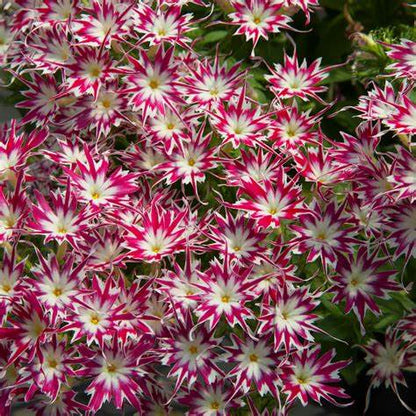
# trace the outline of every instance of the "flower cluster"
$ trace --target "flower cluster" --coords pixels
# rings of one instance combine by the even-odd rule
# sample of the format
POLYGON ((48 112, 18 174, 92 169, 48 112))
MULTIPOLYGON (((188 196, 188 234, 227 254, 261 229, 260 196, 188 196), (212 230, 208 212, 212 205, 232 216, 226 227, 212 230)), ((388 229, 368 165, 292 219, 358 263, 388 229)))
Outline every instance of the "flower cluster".
MULTIPOLYGON (((3 247, 0 268, 0 310, 1 406, 5 415, 17 403, 27 402, 37 415, 95 414, 110 400, 117 409, 135 408, 141 415, 168 414, 174 408, 190 415, 227 415, 240 408, 253 414, 286 414, 294 403, 327 402, 342 406, 352 403, 339 373, 351 362, 346 354, 336 355, 337 346, 354 341, 328 328, 323 321, 335 307, 365 337, 384 301, 405 291, 401 277, 409 261, 416 257, 416 162, 412 152, 411 136, 416 133, 416 108, 411 93, 416 74, 415 43, 408 40, 384 47, 392 61, 384 82, 372 84, 351 110, 361 120, 355 132, 329 138, 320 124, 331 112, 325 81, 335 68, 300 59, 296 50, 285 53, 283 61, 266 67, 263 81, 269 90, 270 103, 261 103, 250 83, 250 67, 228 62, 218 46, 214 56, 203 55, 192 32, 199 23, 211 18, 210 6, 202 1, 44 0, 19 0, 5 10, 1 22, 0 62, 11 86, 17 85, 23 117, 0 127, 0 241, 3 247), (387 151, 380 149, 383 139, 396 144, 387 151)), ((219 0, 225 24, 255 46, 276 32, 292 30, 294 13, 304 14, 307 25, 318 4, 318 0, 219 0)), ((409 314, 387 332, 385 345, 373 339, 364 345, 373 387, 384 383, 397 391, 397 384, 405 382, 402 371, 415 368, 415 312, 409 314)))

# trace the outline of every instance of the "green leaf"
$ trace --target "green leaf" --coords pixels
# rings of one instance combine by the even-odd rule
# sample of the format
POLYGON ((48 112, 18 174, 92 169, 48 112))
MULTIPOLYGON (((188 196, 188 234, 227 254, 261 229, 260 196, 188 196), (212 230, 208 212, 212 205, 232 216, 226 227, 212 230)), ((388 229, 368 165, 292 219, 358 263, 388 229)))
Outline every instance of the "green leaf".
POLYGON ((228 31, 224 30, 217 30, 219 31, 214 31, 209 33, 205 35, 201 41, 201 43, 206 44, 213 43, 225 38, 228 34, 228 31))

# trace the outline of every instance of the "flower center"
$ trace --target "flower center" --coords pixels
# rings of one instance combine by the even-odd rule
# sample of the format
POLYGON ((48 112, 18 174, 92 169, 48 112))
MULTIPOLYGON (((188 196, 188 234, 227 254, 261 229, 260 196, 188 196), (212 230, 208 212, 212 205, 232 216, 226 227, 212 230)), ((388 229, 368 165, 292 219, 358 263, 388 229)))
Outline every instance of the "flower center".
POLYGON ((48 365, 49 367, 54 369, 56 368, 58 364, 56 360, 54 359, 49 359, 48 361, 48 365))
POLYGON ((55 291, 54 289, 53 294, 57 297, 61 296, 62 294, 62 290, 59 288, 55 288, 55 291))
POLYGON ((100 76, 101 72, 101 70, 99 66, 95 65, 90 68, 89 74, 91 78, 98 78, 100 76))
POLYGON ((253 353, 253 355, 252 353, 249 357, 249 360, 252 362, 256 362, 258 361, 258 357, 257 355, 253 353))
POLYGON ((195 165, 195 160, 191 158, 191 159, 188 160, 188 165, 191 166, 191 167, 195 165))
POLYGON ((194 355, 197 354, 198 350, 198 348, 196 346, 192 345, 189 348, 189 352, 194 355))
POLYGON ((215 401, 211 403, 211 409, 214 410, 218 410, 220 406, 218 402, 215 401))
POLYGON ((161 248, 160 246, 153 246, 152 248, 152 252, 156 254, 160 252, 161 248))
POLYGON ((111 106, 111 101, 108 99, 103 99, 101 103, 102 103, 102 106, 106 109, 110 108, 111 106))
POLYGON ((159 82, 156 80, 151 80, 149 83, 149 87, 153 90, 157 89, 159 86, 159 82))
POLYGON ((100 321, 99 317, 97 315, 93 315, 92 317, 91 315, 90 321, 92 324, 97 325, 98 325, 98 324, 100 321))
POLYGON ((91 196, 93 200, 96 200, 100 198, 100 194, 98 192, 94 192, 91 196))
POLYGON ((166 128, 169 130, 173 130, 175 127, 174 123, 170 122, 166 125, 166 128))
POLYGON ((107 365, 107 372, 110 373, 115 373, 117 368, 116 367, 114 364, 111 363, 107 365))
POLYGON ((61 234, 66 234, 67 232, 67 228, 64 226, 59 226, 57 230, 58 233, 61 234))
POLYGON ((325 232, 323 231, 319 233, 318 234, 316 238, 320 240, 326 240, 327 238, 327 236, 325 232))
POLYGON ((277 212, 276 208, 272 208, 270 209, 269 210, 269 214, 271 215, 275 215, 277 212))
POLYGON ((2 288, 4 292, 8 293, 9 291, 10 293, 11 288, 12 287, 8 284, 3 284, 2 288))
POLYGON ((224 303, 229 303, 230 299, 230 296, 226 295, 224 295, 223 297, 222 295, 221 301, 224 303))

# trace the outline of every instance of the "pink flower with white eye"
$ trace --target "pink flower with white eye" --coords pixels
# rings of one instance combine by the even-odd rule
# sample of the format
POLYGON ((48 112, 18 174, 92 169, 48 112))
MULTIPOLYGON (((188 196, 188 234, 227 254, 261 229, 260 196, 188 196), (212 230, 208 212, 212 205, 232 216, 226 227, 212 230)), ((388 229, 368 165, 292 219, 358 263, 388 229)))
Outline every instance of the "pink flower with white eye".
POLYGON ((185 33, 191 30, 191 24, 193 15, 189 13, 182 13, 181 7, 176 5, 172 6, 162 7, 158 6, 156 10, 154 10, 146 4, 140 3, 135 10, 137 13, 135 17, 136 23, 133 27, 135 31, 143 35, 140 43, 149 42, 149 45, 157 45, 165 43, 176 44, 187 49, 187 43, 191 40, 185 36, 185 33))
POLYGON ((126 71, 125 83, 127 87, 123 92, 130 93, 130 99, 129 103, 134 110, 141 110, 144 124, 149 116, 153 116, 159 113, 164 114, 168 108, 175 112, 175 105, 182 103, 178 88, 178 84, 177 65, 174 61, 174 48, 172 47, 165 52, 162 44, 157 51, 153 61, 151 61, 146 52, 140 49, 140 61, 128 55, 129 62, 132 64, 133 68, 126 71))
POLYGON ((277 397, 278 393, 278 384, 280 384, 280 379, 277 368, 283 357, 273 351, 273 346, 268 344, 268 338, 261 338, 255 341, 249 338, 242 340, 234 334, 231 334, 232 346, 225 346, 222 348, 226 351, 225 355, 221 356, 221 360, 230 363, 236 364, 232 370, 228 373, 227 377, 235 379, 234 383, 236 391, 241 388, 246 394, 254 384, 257 390, 261 396, 270 393, 277 397))
POLYGON ((204 385, 200 383, 196 383, 192 391, 182 393, 178 398, 178 402, 189 407, 188 414, 194 416, 221 416, 233 413, 231 409, 237 409, 243 407, 242 402, 238 395, 235 395, 231 386, 226 384, 224 380, 220 380, 208 385, 204 385))
POLYGON ((98 209, 94 207, 84 207, 79 210, 77 208, 78 202, 71 190, 69 184, 64 195, 59 191, 50 193, 50 205, 41 193, 36 190, 34 192, 38 205, 32 204, 32 211, 33 221, 28 221, 27 225, 31 233, 45 236, 45 243, 54 240, 60 243, 67 241, 74 247, 75 247, 83 232, 87 231, 90 227, 90 220, 97 215, 98 209))
POLYGON ((391 70, 396 78, 409 78, 412 80, 416 80, 416 42, 406 39, 401 39, 400 44, 384 44, 391 50, 386 53, 390 58, 396 61, 385 69, 391 70))
POLYGON ((78 4, 80 0, 44 0, 41 4, 43 5, 36 10, 39 14, 39 20, 46 24, 62 24, 66 23, 74 18, 80 9, 78 4))
POLYGON ((31 400, 34 394, 39 390, 53 401, 57 399, 59 393, 62 385, 68 385, 68 377, 74 377, 75 373, 71 365, 75 364, 80 361, 74 357, 74 348, 67 348, 67 344, 64 340, 58 341, 57 335, 53 335, 51 339, 46 343, 40 345, 38 353, 35 359, 28 365, 23 368, 17 382, 20 383, 28 383, 31 385, 25 395, 25 401, 31 400))
POLYGON ((25 290, 23 275, 24 273, 25 259, 17 263, 16 252, 16 248, 13 248, 11 252, 5 251, 3 257, 0 267, 0 322, 4 325, 7 319, 7 315, 17 300, 22 298, 25 290))
POLYGON ((271 75, 266 75, 265 78, 270 84, 270 89, 278 99, 285 99, 298 97, 304 101, 309 101, 309 96, 321 103, 326 104, 317 94, 327 91, 327 86, 318 85, 329 75, 329 71, 334 67, 320 68, 321 63, 321 59, 314 60, 308 67, 306 59, 299 66, 296 49, 292 57, 284 53, 284 64, 275 64, 273 69, 271 69, 271 75))
POLYGON ((251 277, 254 279, 261 278, 261 279, 256 288, 259 295, 262 295, 262 300, 263 304, 270 304, 271 295, 277 288, 287 284, 297 283, 301 283, 302 279, 296 276, 295 273, 297 269, 296 265, 291 262, 292 258, 292 251, 290 246, 283 244, 283 239, 281 236, 276 238, 276 244, 269 256, 268 256, 257 265, 253 269, 251 277))
POLYGON ((122 161, 126 164, 129 169, 141 174, 141 176, 147 177, 156 175, 156 167, 161 163, 165 161, 165 156, 163 151, 161 148, 154 145, 152 146, 144 144, 134 144, 124 151, 121 157, 122 161))
POLYGON ((157 279, 158 286, 158 291, 165 297, 165 301, 170 301, 177 315, 178 319, 184 321, 188 313, 196 308, 197 304, 196 298, 200 291, 195 285, 196 284, 201 283, 199 275, 201 266, 199 261, 192 261, 190 249, 187 247, 185 265, 183 270, 176 261, 173 265, 175 271, 165 270, 164 275, 160 278, 157 279))
POLYGON ((416 202, 411 202, 408 200, 402 200, 399 204, 388 206, 388 219, 387 228, 390 233, 387 241, 388 245, 394 249, 394 259, 401 257, 404 253, 406 262, 412 257, 416 257, 416 202))
POLYGON ((367 372, 371 379, 366 399, 366 408, 367 410, 370 400, 371 389, 383 385, 387 388, 391 388, 397 396, 402 404, 412 413, 413 412, 399 396, 398 387, 400 384, 407 387, 406 381, 403 372, 406 371, 414 371, 416 364, 416 354, 414 346, 414 339, 407 341, 403 333, 395 328, 389 327, 386 332, 384 343, 372 338, 366 345, 360 346, 366 353, 365 361, 372 367, 367 372))
POLYGON ((12 341, 7 360, 7 366, 11 365, 17 360, 24 355, 26 360, 30 363, 38 353, 40 345, 46 341, 47 337, 47 332, 51 332, 50 321, 48 316, 44 311, 35 295, 29 291, 25 291, 22 298, 18 302, 14 302, 13 307, 7 320, 6 325, 0 328, 0 339, 3 341, 12 341))
POLYGON ((300 350, 291 354, 288 362, 283 365, 281 375, 283 383, 283 392, 288 395, 287 400, 291 404, 297 397, 305 407, 308 403, 310 398, 314 401, 320 403, 324 399, 337 406, 346 406, 352 403, 339 403, 334 397, 345 399, 349 398, 342 388, 334 384, 340 382, 339 371, 346 367, 350 363, 346 361, 331 362, 336 354, 335 349, 328 351, 319 357, 320 351, 320 346, 300 350))
POLYGON ((282 1, 266 0, 232 0, 231 3, 235 11, 228 16, 231 20, 228 24, 239 26, 235 35, 245 35, 246 41, 253 40, 253 50, 252 54, 254 54, 254 49, 261 37, 268 40, 269 33, 278 33, 283 29, 292 29, 287 23, 291 22, 291 18, 283 13, 282 5, 282 1))
POLYGON ((288 7, 299 7, 303 12, 306 16, 306 24, 310 24, 310 15, 311 11, 317 7, 319 7, 319 0, 283 0, 285 6, 288 7))
POLYGON ((215 107, 215 111, 207 111, 213 128, 216 129, 223 140, 223 144, 231 142, 233 147, 236 148, 241 144, 253 147, 266 138, 261 134, 268 126, 269 114, 262 114, 258 106, 252 108, 246 97, 246 88, 243 87, 238 98, 232 98, 227 104, 221 103, 215 107))
POLYGON ((304 152, 300 151, 295 153, 293 157, 296 164, 296 169, 307 181, 316 183, 318 187, 332 185, 340 181, 345 179, 346 172, 338 167, 330 152, 326 150, 322 145, 317 147, 310 147, 304 152))
POLYGON ((91 377, 93 378, 86 390, 87 394, 91 395, 88 405, 89 412, 97 412, 106 401, 113 401, 117 409, 121 409, 125 400, 141 413, 141 406, 137 395, 149 392, 145 381, 148 376, 145 366, 154 360, 149 354, 154 343, 147 337, 141 337, 134 343, 129 342, 122 344, 114 337, 112 343, 106 343, 97 351, 93 351, 82 348, 81 352, 89 359, 83 362, 83 367, 77 371, 77 375, 91 377))
POLYGON ((85 164, 87 161, 81 139, 77 137, 70 138, 68 137, 64 139, 56 138, 54 141, 56 146, 52 149, 42 149, 41 153, 47 158, 57 164, 61 166, 70 166, 76 164, 78 161, 85 164))
POLYGON ((117 339, 124 343, 129 339, 136 340, 138 336, 146 334, 155 335, 147 320, 152 318, 147 312, 147 303, 152 293, 154 280, 144 276, 140 276, 136 279, 127 287, 124 276, 122 276, 116 281, 118 292, 118 298, 115 304, 120 304, 123 306, 122 313, 129 315, 129 319, 122 319, 117 322, 117 339))
POLYGON ((367 237, 373 236, 378 239, 383 235, 386 214, 385 213, 382 205, 377 201, 362 201, 357 194, 351 194, 347 197, 348 205, 346 209, 352 216, 352 222, 355 223, 359 230, 364 233, 367 237))
POLYGON ((87 235, 85 235, 83 240, 79 245, 80 249, 84 252, 87 259, 87 268, 91 270, 102 271, 107 270, 111 270, 114 266, 123 267, 125 266, 123 260, 125 256, 122 237, 118 231, 112 232, 108 229, 105 229, 103 233, 94 230, 87 235))
POLYGON ((228 323, 232 328, 238 323, 246 333, 251 331, 245 320, 255 318, 252 312, 245 303, 253 300, 257 297, 255 293, 255 288, 258 283, 259 279, 248 279, 251 269, 244 269, 232 263, 226 256, 222 264, 216 259, 213 260, 207 272, 199 274, 202 282, 194 285, 201 291, 198 295, 198 306, 195 311, 198 318, 198 324, 208 322, 210 330, 216 327, 223 315, 228 323))
POLYGON ((80 110, 75 117, 77 130, 91 130, 95 129, 97 138, 108 136, 112 127, 118 127, 122 121, 127 120, 123 113, 127 107, 127 98, 122 94, 114 81, 113 83, 101 88, 95 100, 92 96, 85 96, 77 105, 80 110))
POLYGON ((390 82, 386 81, 384 89, 380 88, 377 84, 373 84, 373 89, 360 97, 358 105, 357 105, 352 108, 360 113, 359 117, 370 122, 378 119, 383 121, 387 119, 391 118, 392 113, 397 112, 395 104, 400 104, 402 95, 400 93, 396 95, 396 91, 390 82))
POLYGON ((241 149, 240 159, 224 159, 222 163, 227 173, 227 182, 233 186, 241 186, 243 179, 247 181, 251 178, 258 182, 269 181, 271 183, 279 179, 279 167, 281 159, 273 154, 262 149, 248 149, 250 150, 241 149))
POLYGON ((336 275, 332 280, 334 285, 331 291, 336 293, 332 301, 335 303, 346 300, 345 313, 349 313, 352 309, 359 321, 362 333, 366 333, 363 323, 367 308, 378 316, 381 312, 373 297, 388 299, 388 291, 396 291, 400 290, 400 286, 391 278, 398 273, 393 270, 388 270, 378 271, 386 262, 386 258, 377 258, 377 250, 370 254, 367 247, 360 246, 356 255, 350 255, 347 257, 339 256, 336 267, 336 275))
POLYGON ((10 128, 4 128, 0 133, 0 175, 1 179, 9 178, 13 178, 13 173, 22 169, 26 164, 28 158, 32 155, 35 148, 40 146, 44 142, 48 135, 48 129, 33 130, 32 132, 27 135, 25 133, 19 134, 18 131, 18 126, 16 126, 16 120, 12 120, 10 128))
POLYGON ((342 166, 342 171, 350 171, 352 177, 359 173, 363 166, 369 166, 375 159, 376 149, 380 142, 382 134, 380 123, 373 123, 369 121, 361 122, 356 131, 356 137, 341 131, 340 134, 343 140, 342 141, 334 141, 327 138, 325 140, 329 140, 333 147, 328 149, 331 158, 337 166, 342 166))
POLYGON ((300 213, 305 212, 300 190, 296 185, 296 178, 289 181, 282 167, 280 167, 278 173, 278 177, 274 183, 267 181, 259 183, 250 178, 249 180, 242 180, 241 192, 248 195, 251 199, 241 198, 234 204, 224 203, 227 207, 240 210, 247 212, 249 216, 257 222, 258 226, 266 228, 270 226, 275 227, 279 227, 281 219, 295 219, 300 213))
MULTIPOLYGON (((56 26, 40 28, 29 35, 26 41, 28 45, 28 51, 31 60, 36 66, 37 70, 42 70, 43 73, 55 73, 65 65, 73 61, 73 50, 66 33, 65 29, 60 25, 56 25, 56 26)), ((38 77, 34 73, 35 79, 40 79, 48 81, 48 78, 45 79, 38 77)), ((51 101, 49 107, 53 104, 53 96, 51 96, 51 101)), ((53 79, 49 78, 50 84, 53 85, 53 79)), ((44 86, 43 91, 47 92, 44 86)), ((37 98, 36 96, 31 98, 37 98)))
POLYGON ((74 400, 77 393, 72 390, 65 391, 61 389, 58 394, 55 400, 51 401, 48 397, 41 394, 35 395, 28 405, 28 409, 35 411, 38 416, 47 416, 52 415, 57 416, 76 415, 80 415, 82 411, 87 412, 89 408, 85 405, 74 400))
POLYGON ((67 256, 63 265, 59 264, 56 256, 50 255, 45 259, 41 253, 37 251, 38 260, 40 264, 34 267, 31 271, 36 279, 30 279, 30 282, 33 286, 34 292, 47 313, 50 313, 52 322, 56 322, 58 318, 65 317, 74 299, 80 295, 80 286, 85 274, 84 271, 85 261, 80 263, 76 266, 74 265, 75 259, 74 255, 67 256))
POLYGON ((165 180, 169 185, 179 181, 183 184, 191 184, 196 195, 198 195, 197 182, 205 182, 206 173, 210 170, 216 167, 216 163, 219 159, 213 155, 218 151, 215 147, 209 148, 212 137, 211 133, 204 136, 204 129, 205 125, 203 123, 198 132, 190 132, 190 140, 182 144, 181 148, 175 148, 171 155, 167 156, 166 161, 157 166, 157 171, 161 171, 162 175, 161 179, 165 180))
POLYGON ((117 322, 123 319, 130 319, 131 315, 122 313, 124 305, 116 303, 118 296, 118 290, 114 283, 113 279, 108 277, 104 284, 98 277, 94 277, 91 285, 91 289, 83 289, 84 293, 74 299, 70 306, 72 310, 64 320, 69 323, 59 331, 65 333, 73 331, 72 343, 85 336, 87 345, 94 343, 102 346, 105 340, 110 338, 115 332, 117 328, 117 322))
POLYGON ((360 242, 351 236, 356 230, 355 226, 344 227, 350 224, 350 218, 344 212, 344 205, 338 205, 336 202, 332 201, 326 204, 324 208, 320 207, 317 202, 313 202, 310 213, 302 214, 299 219, 301 225, 289 225, 293 232, 297 235, 293 241, 295 253, 308 253, 307 262, 314 261, 320 257, 326 270, 327 264, 335 265, 337 260, 337 253, 351 253, 354 245, 360 242))
POLYGON ((24 227, 24 222, 28 212, 28 203, 24 192, 21 188, 21 182, 22 176, 19 176, 13 193, 5 194, 5 188, 0 185, 0 243, 11 241, 16 233, 24 227))
POLYGON ((250 219, 246 219, 241 215, 233 218, 227 210, 225 218, 218 213, 215 214, 216 224, 209 226, 209 232, 208 236, 215 242, 209 245, 210 249, 218 250, 221 254, 228 253, 231 259, 235 259, 242 264, 250 264, 254 263, 258 264, 260 259, 264 257, 266 248, 260 244, 265 240, 267 233, 259 230, 254 220, 250 219))
POLYGON ((104 156, 97 161, 93 159, 93 156, 85 144, 84 147, 84 152, 87 162, 85 163, 78 161, 75 167, 71 168, 63 167, 64 171, 71 180, 75 189, 77 196, 81 201, 89 203, 93 206, 103 206, 125 204, 129 199, 129 195, 137 191, 138 187, 136 183, 137 175, 133 173, 128 173, 119 167, 110 174, 109 172, 110 166, 109 160, 104 156))
POLYGON ((228 69, 225 64, 221 65, 218 51, 212 64, 209 60, 197 61, 194 66, 187 67, 189 74, 185 75, 182 87, 184 94, 188 103, 193 104, 198 109, 204 108, 208 109, 212 109, 221 102, 228 102, 234 95, 245 74, 243 71, 240 71, 240 65, 236 64, 228 69))
POLYGON ((102 45, 109 48, 113 40, 122 42, 124 37, 129 33, 129 22, 131 11, 133 4, 124 4, 120 1, 106 0, 93 0, 88 8, 83 9, 83 14, 72 22, 71 28, 75 36, 77 43, 87 45, 98 47, 102 45))
POLYGON ((370 204, 372 203, 376 206, 384 205, 394 200, 394 188, 390 181, 394 166, 384 157, 379 157, 377 160, 366 165, 362 165, 355 176, 356 182, 354 183, 355 191, 363 202, 370 204))
POLYGON ((122 224, 128 233, 125 237, 125 246, 130 250, 129 257, 150 262, 160 261, 163 257, 174 254, 184 250, 187 236, 186 223, 187 210, 169 209, 160 208, 157 203, 153 203, 143 214, 139 225, 132 225, 122 224))
POLYGON ((416 160, 412 154, 403 147, 396 146, 396 154, 391 155, 394 157, 392 175, 388 179, 390 183, 394 186, 394 191, 398 192, 397 199, 409 198, 412 200, 416 198, 416 160))
POLYGON ((277 112, 277 116, 270 121, 268 138, 273 142, 274 147, 287 150, 291 152, 297 152, 300 147, 306 143, 317 144, 318 139, 318 135, 314 128, 319 119, 319 115, 310 116, 310 110, 304 112, 300 112, 296 105, 289 107, 285 107, 277 112))
POLYGON ((262 308, 261 315, 258 319, 260 324, 257 332, 260 334, 267 334, 273 331, 274 339, 274 350, 278 351, 281 346, 285 346, 286 353, 290 352, 292 347, 296 349, 303 346, 301 339, 312 342, 314 339, 310 332, 316 332, 321 330, 313 324, 318 319, 318 315, 311 312, 320 304, 316 296, 310 294, 307 287, 293 288, 284 283, 282 287, 277 286, 271 291, 270 295, 271 305, 264 304, 262 308))
POLYGON ((112 62, 108 52, 89 46, 79 46, 76 50, 77 54, 74 54, 74 63, 70 63, 65 66, 67 93, 73 92, 78 97, 87 94, 92 94, 95 100, 98 96, 99 92, 102 85, 114 78, 112 71, 112 62))
POLYGON ((176 378, 174 395, 186 381, 189 390, 197 380, 199 374, 207 384, 211 384, 217 379, 225 375, 218 367, 215 362, 218 352, 214 351, 218 346, 221 340, 214 337, 213 330, 208 330, 204 325, 200 325, 195 329, 191 316, 187 312, 184 323, 180 322, 175 326, 167 328, 169 336, 163 339, 160 347, 161 363, 170 367, 168 377, 172 377, 176 378))
POLYGON ((191 110, 178 113, 178 107, 174 111, 168 108, 167 108, 164 113, 157 113, 154 117, 150 118, 148 123, 146 124, 144 132, 146 135, 146 141, 149 146, 153 147, 157 145, 163 146, 167 154, 170 155, 175 147, 180 148, 185 141, 189 140, 189 136, 188 129, 195 129, 197 125, 196 114, 191 110))
POLYGON ((402 102, 394 106, 396 111, 391 112, 389 116, 385 120, 385 124, 397 134, 412 135, 416 134, 416 104, 409 98, 405 95, 402 95, 402 102))

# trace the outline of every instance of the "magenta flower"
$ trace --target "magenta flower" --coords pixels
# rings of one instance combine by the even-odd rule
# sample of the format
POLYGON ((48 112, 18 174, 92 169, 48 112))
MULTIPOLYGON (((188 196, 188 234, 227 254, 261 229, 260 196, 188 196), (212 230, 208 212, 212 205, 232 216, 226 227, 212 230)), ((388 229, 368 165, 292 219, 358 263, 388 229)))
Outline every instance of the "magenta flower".
POLYGON ((348 365, 348 361, 331 362, 335 356, 335 350, 329 351, 320 356, 320 347, 316 346, 310 349, 302 349, 301 351, 292 353, 287 364, 282 367, 282 380, 284 384, 284 392, 288 395, 287 400, 289 403, 298 398, 305 407, 308 403, 310 398, 314 401, 320 403, 323 398, 336 406, 346 406, 351 403, 340 404, 334 397, 345 399, 349 398, 342 388, 336 385, 340 380, 339 371, 348 365))
POLYGON ((292 22, 290 17, 282 13, 282 3, 270 0, 233 0, 232 4, 236 11, 228 15, 231 20, 231 24, 239 27, 234 35, 244 35, 247 41, 253 40, 253 51, 261 37, 267 40, 269 33, 278 33, 282 29, 291 29, 288 23, 292 22))
POLYGON ((291 58, 286 52, 284 58, 284 64, 275 64, 273 69, 271 69, 271 75, 266 75, 265 78, 270 84, 271 91, 280 99, 298 97, 304 101, 308 101, 310 97, 322 103, 324 103, 318 94, 326 91, 327 87, 319 85, 329 74, 329 71, 333 68, 320 68, 321 62, 320 58, 314 61, 308 66, 305 59, 299 66, 296 50, 291 58))
POLYGON ((334 285, 332 290, 335 294, 333 301, 335 304, 345 299, 346 303, 345 312, 347 313, 353 310, 359 320, 363 332, 365 332, 363 322, 367 308, 376 314, 380 314, 381 312, 374 299, 374 297, 388 298, 388 291, 395 291, 400 290, 399 285, 392 278, 397 272, 393 270, 378 271, 378 269, 386 263, 386 259, 381 258, 377 258, 377 250, 370 254, 365 246, 360 246, 356 256, 349 255, 348 258, 342 256, 338 258, 336 269, 336 275, 333 279, 334 285))
POLYGON ((247 212, 249 216, 255 220, 259 227, 279 227, 281 219, 294 219, 301 213, 307 211, 303 207, 303 202, 300 196, 300 189, 295 185, 297 179, 292 179, 289 181, 282 167, 276 173, 277 176, 275 184, 269 181, 264 181, 263 183, 259 183, 250 178, 249 180, 242 180, 241 191, 249 196, 252 199, 241 198, 234 204, 225 204, 231 208, 238 209, 247 212))
POLYGON ((311 312, 317 307, 318 303, 315 296, 311 295, 306 288, 289 288, 286 284, 282 287, 277 287, 271 292, 270 296, 272 303, 263 305, 261 315, 258 319, 260 324, 258 330, 259 334, 267 334, 273 331, 274 339, 274 350, 277 352, 283 343, 287 353, 291 351, 291 347, 296 348, 302 348, 303 344, 300 340, 313 341, 312 331, 321 331, 313 324, 319 317, 311 312))

